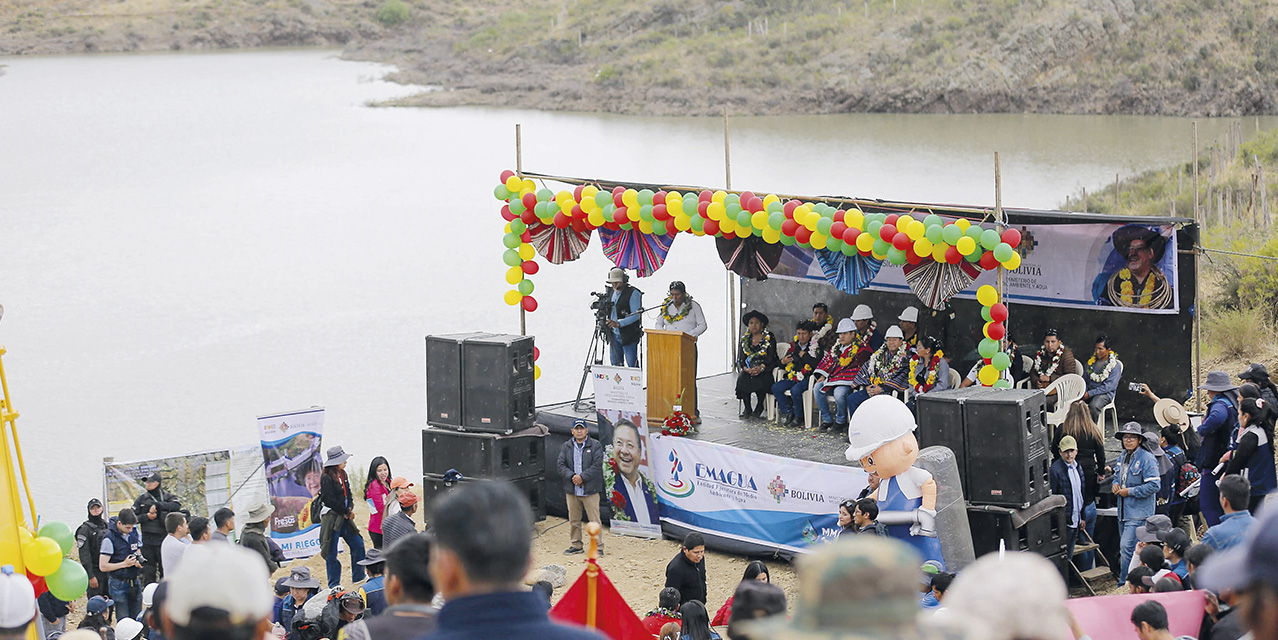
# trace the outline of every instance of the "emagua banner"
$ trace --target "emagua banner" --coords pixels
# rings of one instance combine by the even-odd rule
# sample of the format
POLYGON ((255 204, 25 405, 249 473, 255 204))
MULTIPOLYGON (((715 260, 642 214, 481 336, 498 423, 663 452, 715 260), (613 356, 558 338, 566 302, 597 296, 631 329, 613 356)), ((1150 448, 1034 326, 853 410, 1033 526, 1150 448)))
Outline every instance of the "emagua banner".
POLYGON ((651 439, 655 472, 653 478, 658 490, 662 520, 687 528, 724 537, 799 553, 820 542, 838 538, 838 505, 844 500, 856 497, 867 485, 867 474, 859 468, 838 466, 775 456, 715 443, 658 435, 651 439))
MULTIPOLYGON (((1174 225, 1086 224, 1016 225, 1023 237, 1020 246, 1021 266, 1005 275, 1006 296, 1012 303, 1077 308, 1093 308, 1133 313, 1174 314, 1179 312, 1176 229, 1174 225)), ((786 248, 777 267, 769 277, 827 281, 821 266, 810 251, 792 246, 786 248)), ((885 264, 869 284, 868 289, 912 293, 903 270, 885 264)), ((996 270, 983 272, 956 296, 974 299, 979 286, 996 284, 998 274, 996 270)))
POLYGON ((319 552, 319 535, 320 523, 311 519, 311 502, 319 500, 320 482, 323 461, 321 449, 324 408, 313 408, 308 410, 258 417, 262 453, 265 462, 268 493, 275 508, 270 520, 270 537, 279 544, 289 559, 309 557, 319 552))
POLYGON ((612 505, 611 533, 656 538, 661 536, 656 488, 653 482, 649 464, 650 441, 646 417, 646 395, 642 371, 637 369, 597 365, 592 367, 599 433, 605 447, 603 499, 612 505))

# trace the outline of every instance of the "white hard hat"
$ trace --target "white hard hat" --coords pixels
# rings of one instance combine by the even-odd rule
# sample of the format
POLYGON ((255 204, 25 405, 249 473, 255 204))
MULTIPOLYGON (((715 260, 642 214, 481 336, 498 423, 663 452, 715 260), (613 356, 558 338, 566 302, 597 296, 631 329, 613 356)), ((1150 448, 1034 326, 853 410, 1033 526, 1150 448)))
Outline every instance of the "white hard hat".
POLYGON ((134 640, 140 637, 145 625, 137 620, 130 618, 122 618, 116 624, 114 628, 114 637, 118 640, 134 640))
POLYGON ((904 322, 910 322, 917 323, 919 312, 917 308, 912 306, 904 308, 897 320, 904 322))
POLYGON ((897 338, 904 339, 903 333, 899 326, 893 325, 886 330, 885 338, 897 338))
POLYGON ((36 600, 33 587, 27 576, 15 573, 13 565, 5 565, 0 576, 0 628, 11 629, 19 629, 32 622, 36 616, 37 611, 36 600))
POLYGON ((610 284, 618 282, 625 282, 626 278, 626 275, 623 269, 619 268, 612 268, 609 272, 606 282, 610 284))
POLYGON ((835 333, 847 333, 854 332, 856 328, 853 320, 849 318, 845 318, 840 320, 835 333))
POLYGON ((149 584, 143 589, 142 596, 142 603, 144 607, 149 608, 153 606, 153 600, 155 591, 158 589, 159 584, 158 582, 149 584))
POLYGON ((857 461, 871 454, 881 446, 915 430, 917 426, 913 415, 905 404, 890 395, 882 394, 870 398, 860 405, 850 419, 848 427, 848 436, 850 444, 846 451, 847 461, 857 461))
POLYGON ((273 597, 268 574, 261 557, 252 551, 238 545, 202 544, 190 546, 184 553, 181 564, 172 576, 166 576, 168 583, 165 610, 175 625, 184 626, 191 624, 192 612, 202 607, 219 610, 227 615, 233 624, 254 623, 270 615, 273 597))
POLYGON ((873 318, 873 314, 869 306, 864 304, 860 304, 855 308, 851 317, 852 320, 869 320, 873 318))

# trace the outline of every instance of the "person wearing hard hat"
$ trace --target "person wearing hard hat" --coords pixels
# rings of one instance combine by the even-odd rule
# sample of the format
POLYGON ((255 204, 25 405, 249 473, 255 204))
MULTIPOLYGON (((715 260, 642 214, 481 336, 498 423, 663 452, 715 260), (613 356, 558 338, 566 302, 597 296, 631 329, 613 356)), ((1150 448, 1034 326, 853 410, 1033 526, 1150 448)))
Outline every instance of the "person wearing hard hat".
POLYGON ((888 534, 916 548, 926 560, 944 562, 936 528, 936 510, 937 484, 930 472, 913 466, 919 455, 919 445, 913 433, 917 427, 914 417, 906 405, 894 397, 885 394, 875 396, 865 401, 849 421, 846 457, 849 461, 859 461, 864 471, 876 473, 881 479, 878 489, 868 496, 876 499, 880 510, 878 521, 888 526, 888 534))
POLYGON ((910 306, 903 309, 898 318, 898 325, 903 334, 903 340, 906 347, 912 355, 917 348, 919 341, 917 330, 919 311, 916 307, 910 306))
POLYGON ((826 354, 813 374, 813 388, 821 418, 821 430, 834 428, 842 430, 848 422, 847 399, 853 389, 852 381, 877 349, 882 345, 883 339, 874 322, 872 312, 866 304, 856 306, 851 318, 845 318, 837 324, 838 341, 826 354), (835 398, 836 410, 834 414, 830 412, 827 399, 830 395, 835 398))
POLYGON ((859 388, 848 397, 847 406, 849 415, 855 414, 858 407, 867 399, 882 394, 889 394, 903 399, 908 385, 909 365, 912 353, 905 345, 905 339, 901 328, 894 325, 887 330, 884 345, 875 352, 853 381, 853 388, 859 388))
POLYGON ((29 628, 37 616, 37 603, 33 587, 27 576, 16 573, 12 565, 5 565, 0 570, 0 639, 25 639, 29 628))

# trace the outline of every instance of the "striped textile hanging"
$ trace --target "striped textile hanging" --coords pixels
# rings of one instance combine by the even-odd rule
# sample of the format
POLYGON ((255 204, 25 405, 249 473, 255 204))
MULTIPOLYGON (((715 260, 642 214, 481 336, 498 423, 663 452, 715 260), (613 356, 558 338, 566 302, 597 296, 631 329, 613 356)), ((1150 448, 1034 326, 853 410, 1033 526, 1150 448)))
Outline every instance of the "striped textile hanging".
POLYGON ((839 290, 855 295, 862 288, 869 284, 877 274, 882 266, 883 261, 859 255, 848 256, 840 252, 834 252, 824 249, 819 249, 814 252, 828 282, 839 290))
POLYGON ((633 270, 638 277, 647 277, 656 272, 663 264, 674 240, 674 236, 664 235, 647 235, 636 229, 612 231, 602 227, 599 230, 604 254, 618 267, 633 270))

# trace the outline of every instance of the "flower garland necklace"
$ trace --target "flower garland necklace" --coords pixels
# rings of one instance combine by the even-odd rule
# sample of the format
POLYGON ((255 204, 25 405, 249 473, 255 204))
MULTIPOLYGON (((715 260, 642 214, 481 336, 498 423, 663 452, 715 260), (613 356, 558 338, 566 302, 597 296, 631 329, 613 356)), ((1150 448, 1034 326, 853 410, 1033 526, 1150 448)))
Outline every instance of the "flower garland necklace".
POLYGON ((1096 357, 1094 354, 1088 361, 1089 373, 1089 377, 1092 381, 1100 383, 1106 380, 1118 362, 1118 357, 1116 352, 1111 351, 1105 367, 1098 373, 1091 371, 1092 366, 1096 363, 1096 357))
POLYGON ((746 368, 753 366, 752 361, 757 359, 761 360, 765 358, 773 343, 773 336, 767 328, 763 328, 762 337, 757 347, 753 345, 750 332, 741 337, 741 346, 742 350, 745 355, 745 364, 746 368))
MULTIPOLYGON (((1171 295, 1170 287, 1162 287, 1162 291, 1158 291, 1158 283, 1160 271, 1154 265, 1146 278, 1138 299, 1137 298, 1130 269, 1124 268, 1118 272, 1119 285, 1117 302, 1122 306, 1132 306, 1145 308, 1165 306, 1171 295), (1154 298, 1157 291, 1157 299, 1154 298)), ((1113 285, 1112 280, 1109 286, 1111 297, 1113 297, 1113 285)))
POLYGON ((1034 359, 1034 370, 1039 371, 1042 375, 1051 376, 1059 367, 1061 358, 1063 354, 1064 348, 1063 343, 1053 353, 1050 365, 1047 369, 1043 369, 1043 360, 1046 354, 1042 347, 1038 350, 1034 359))
POLYGON ((909 350, 903 346, 889 358, 887 347, 880 348, 871 358, 869 363, 872 371, 875 375, 871 375, 871 382, 877 385, 881 384, 895 373, 902 369, 910 358, 909 350))
POLYGON ((792 355, 792 361, 785 365, 786 379, 794 381, 802 380, 812 371, 812 367, 810 363, 806 363, 800 368, 796 368, 797 360, 794 358, 800 357, 806 352, 811 352, 817 343, 815 335, 805 344, 800 345, 797 333, 793 338, 793 344, 802 346, 798 355, 792 355))
POLYGON ((935 385, 937 378, 938 366, 940 359, 944 356, 943 351, 937 350, 933 355, 927 364, 925 380, 923 383, 918 382, 916 374, 918 364, 921 360, 916 353, 910 360, 909 382, 916 391, 921 392, 925 392, 931 389, 935 385))
MULTIPOLYGON (((626 497, 614 488, 619 480, 619 472, 613 452, 613 447, 610 443, 605 449, 605 458, 607 462, 604 466, 604 477, 605 489, 609 496, 609 500, 614 508, 612 516, 614 520, 630 522, 632 518, 624 511, 628 503, 626 497)), ((639 476, 649 495, 656 496, 656 489, 654 483, 644 474, 640 472, 639 476)), ((619 481, 624 482, 624 478, 619 481)))
POLYGON ((672 316, 668 314, 668 309, 672 302, 671 296, 667 296, 664 300, 661 309, 661 315, 664 320, 669 323, 673 323, 683 319, 689 314, 692 308, 692 296, 684 294, 685 303, 680 308, 678 313, 672 316))
MULTIPOLYGON (((860 351, 869 347, 869 338, 875 331, 877 327, 877 322, 872 320, 867 331, 863 334, 853 332, 853 341, 848 347, 842 351, 838 358, 839 365, 844 367, 849 366, 860 351)), ((837 344, 835 348, 840 348, 837 344)))

